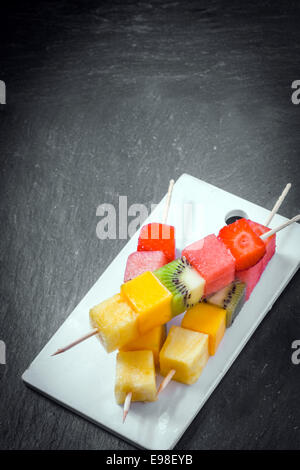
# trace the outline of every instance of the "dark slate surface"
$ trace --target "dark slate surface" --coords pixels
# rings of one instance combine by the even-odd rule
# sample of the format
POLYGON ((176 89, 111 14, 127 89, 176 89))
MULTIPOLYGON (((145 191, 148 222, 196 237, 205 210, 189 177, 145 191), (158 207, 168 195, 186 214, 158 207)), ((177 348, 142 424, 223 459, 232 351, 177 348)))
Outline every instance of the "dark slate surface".
MULTIPOLYGON (((7 105, 0 106, 1 218, 0 256, 1 284, 0 338, 7 343, 7 366, 0 365, 0 449, 133 449, 130 445, 26 388, 20 378, 24 370, 124 245, 126 240, 102 241, 96 237, 96 207, 103 202, 118 204, 118 195, 128 195, 128 204, 158 202, 164 194, 170 177, 176 178, 186 172, 269 209, 286 183, 290 180, 294 186, 280 212, 289 218, 299 212, 299 183, 300 107, 291 104, 291 82, 299 78, 299 2, 253 1, 246 9, 245 2, 188 1, 70 2, 64 1, 1 5, 0 78, 7 84, 7 105)), ((177 446, 178 449, 227 449, 298 448, 300 440, 300 416, 299 401, 300 367, 291 363, 291 342, 300 338, 300 311, 299 277, 297 273, 282 295, 177 446)))

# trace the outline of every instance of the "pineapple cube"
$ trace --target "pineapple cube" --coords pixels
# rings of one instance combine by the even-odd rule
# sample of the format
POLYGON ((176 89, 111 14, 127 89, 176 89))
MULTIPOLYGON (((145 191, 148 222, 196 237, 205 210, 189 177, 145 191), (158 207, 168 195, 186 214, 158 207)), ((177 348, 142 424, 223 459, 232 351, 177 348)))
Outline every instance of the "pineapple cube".
POLYGON ((135 339, 139 335, 137 319, 137 314, 120 294, 117 294, 112 297, 93 307, 90 311, 90 321, 93 328, 98 328, 101 341, 107 352, 113 351, 121 347, 125 344, 135 339))
POLYGON ((188 309, 182 321, 181 326, 188 329, 207 334, 209 337, 209 351, 210 355, 214 355, 224 335, 226 327, 226 310, 219 307, 202 302, 188 309))
POLYGON ((146 272, 127 282, 121 286, 121 293, 127 300, 131 306, 138 314, 138 326, 141 335, 157 326, 167 323, 172 318, 171 309, 172 295, 167 288, 162 285, 152 272, 146 270, 146 272))
POLYGON ((159 362, 159 353, 164 342, 166 337, 166 329, 165 325, 161 325, 154 328, 150 331, 141 336, 134 340, 128 343, 119 350, 124 351, 130 351, 149 350, 153 352, 154 361, 157 366, 159 362))
POLYGON ((160 364, 160 373, 165 376, 173 369, 176 371, 173 377, 174 380, 187 384, 194 384, 198 379, 209 358, 208 345, 208 335, 192 331, 176 326, 172 326, 165 342, 162 348, 159 356, 160 364))
POLYGON ((117 357, 116 370, 115 396, 118 404, 124 403, 126 396, 129 392, 132 392, 132 401, 156 401, 156 391, 155 368, 152 351, 131 351, 125 352, 123 351, 118 353, 117 357))

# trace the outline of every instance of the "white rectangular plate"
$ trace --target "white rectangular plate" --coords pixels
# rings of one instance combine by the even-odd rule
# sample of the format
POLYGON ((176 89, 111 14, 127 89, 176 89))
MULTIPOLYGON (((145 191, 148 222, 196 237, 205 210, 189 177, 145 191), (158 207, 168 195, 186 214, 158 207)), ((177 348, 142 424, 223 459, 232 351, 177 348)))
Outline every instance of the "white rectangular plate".
MULTIPOLYGON (((277 235, 277 250, 248 301, 244 306, 232 327, 227 330, 215 356, 210 358, 206 367, 196 384, 188 386, 173 381, 161 395, 157 402, 149 403, 133 403, 125 424, 122 424, 122 408, 115 403, 114 394, 115 366, 115 353, 107 354, 100 345, 98 339, 94 337, 61 355, 50 357, 53 352, 90 330, 88 309, 120 290, 128 255, 136 250, 138 234, 136 233, 78 305, 32 363, 23 375, 23 379, 27 384, 70 409, 138 446, 153 450, 172 449, 206 401, 275 301, 299 267, 300 257, 300 225, 294 224, 277 235)), ((210 233, 217 233, 225 223, 225 216, 232 210, 243 210, 250 219, 264 224, 269 211, 188 175, 184 174, 178 180, 174 186, 171 208, 168 223, 175 225, 176 231, 176 243, 179 250, 188 244, 210 233), (188 236, 181 232, 183 226, 188 227, 188 236), (190 205, 186 207, 183 221, 183 206, 186 202, 190 205)), ((165 197, 153 212, 147 221, 161 221, 165 201, 165 197)), ((287 220, 277 214, 270 225, 274 227, 287 220)), ((180 324, 181 316, 174 319, 172 323, 180 324)), ((279 196, 275 193, 274 200, 279 196)))

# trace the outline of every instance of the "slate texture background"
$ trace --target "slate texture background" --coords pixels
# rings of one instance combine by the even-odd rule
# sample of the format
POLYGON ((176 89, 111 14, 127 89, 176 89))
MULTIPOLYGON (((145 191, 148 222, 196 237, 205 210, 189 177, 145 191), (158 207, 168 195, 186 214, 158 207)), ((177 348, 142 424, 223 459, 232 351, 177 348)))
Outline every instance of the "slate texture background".
MULTIPOLYGON (((247 2, 199 1, 63 1, 20 2, 1 2, 0 77, 7 84, 7 105, 0 105, 0 338, 7 344, 7 366, 0 365, 0 449, 132 449, 130 445, 26 388, 20 375, 127 241, 101 241, 96 236, 96 207, 105 201, 117 205, 119 195, 128 195, 128 204, 158 202, 165 193, 170 177, 176 178, 185 172, 270 209, 286 183, 291 180, 293 187, 280 212, 289 218, 299 212, 299 181, 300 107, 291 103, 291 82, 300 78, 299 66, 300 38, 298 2, 260 1, 247 2)), ((300 368, 291 363, 291 342, 300 338, 299 272, 293 279, 224 379, 178 444, 177 449, 299 449, 300 435, 300 413, 299 400, 300 368)))

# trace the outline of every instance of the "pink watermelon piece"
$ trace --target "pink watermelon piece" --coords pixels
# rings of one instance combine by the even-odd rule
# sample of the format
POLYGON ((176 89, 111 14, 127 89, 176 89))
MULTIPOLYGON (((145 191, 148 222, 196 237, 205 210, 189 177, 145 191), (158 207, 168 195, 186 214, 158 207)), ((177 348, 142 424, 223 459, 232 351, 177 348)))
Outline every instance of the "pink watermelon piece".
POLYGON ((124 277, 124 282, 134 278, 143 273, 147 271, 153 271, 163 266, 168 263, 167 256, 161 251, 145 251, 143 252, 137 251, 129 255, 126 266, 124 277))
POLYGON ((236 276, 238 279, 246 284, 246 295, 245 300, 248 300, 254 288, 258 282, 264 270, 264 259, 266 255, 266 253, 263 258, 255 265, 250 268, 236 272, 236 276))
POLYGON ((200 240, 190 245, 183 250, 182 254, 187 260, 200 274, 206 280, 204 295, 209 295, 221 289, 232 282, 235 276, 235 261, 229 250, 225 246, 213 233, 200 240))
MULTIPOLYGON (((246 295, 245 300, 248 300, 253 290, 260 279, 261 276, 273 255, 274 255, 276 247, 276 233, 273 236, 265 240, 266 249, 266 253, 262 259, 258 263, 252 267, 248 269, 240 271, 237 271, 236 276, 241 281, 246 283, 246 295)), ((269 228, 248 219, 248 222, 252 229, 258 236, 270 230, 269 228)))

